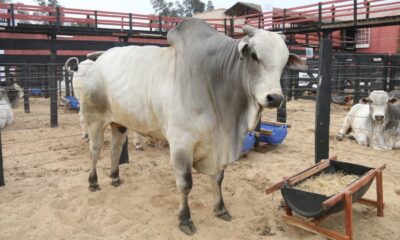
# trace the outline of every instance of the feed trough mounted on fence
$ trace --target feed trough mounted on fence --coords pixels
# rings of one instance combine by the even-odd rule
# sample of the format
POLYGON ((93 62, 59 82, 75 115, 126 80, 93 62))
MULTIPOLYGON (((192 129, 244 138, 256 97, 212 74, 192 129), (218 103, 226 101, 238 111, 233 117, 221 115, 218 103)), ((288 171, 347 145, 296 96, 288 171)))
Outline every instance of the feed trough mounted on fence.
POLYGON ((270 122, 262 121, 260 124, 260 130, 258 131, 252 132, 247 134, 245 138, 243 143, 242 152, 246 152, 249 151, 254 148, 254 145, 256 141, 256 138, 258 138, 258 141, 270 145, 277 145, 281 144, 286 137, 287 135, 287 128, 291 128, 289 127, 291 126, 284 123, 276 122, 270 122))
POLYGON ((283 217, 284 221, 290 224, 325 236, 332 239, 353 239, 352 214, 352 204, 356 202, 377 208, 377 215, 382 217, 384 205, 383 201, 382 172, 386 165, 376 168, 372 168, 345 162, 336 161, 336 157, 321 161, 321 162, 299 173, 287 178, 266 189, 266 195, 275 191, 280 190, 284 200, 285 210, 283 217), (318 177, 321 173, 330 174, 339 173, 356 175, 357 179, 335 194, 328 196, 316 193, 296 189, 297 186, 306 180, 314 177, 318 177), (328 215, 344 210, 345 210, 345 234, 318 226, 328 215), (372 182, 376 178, 377 201, 362 198, 369 188, 372 182), (302 217, 311 218, 311 220, 306 220, 293 216, 293 211, 302 217))

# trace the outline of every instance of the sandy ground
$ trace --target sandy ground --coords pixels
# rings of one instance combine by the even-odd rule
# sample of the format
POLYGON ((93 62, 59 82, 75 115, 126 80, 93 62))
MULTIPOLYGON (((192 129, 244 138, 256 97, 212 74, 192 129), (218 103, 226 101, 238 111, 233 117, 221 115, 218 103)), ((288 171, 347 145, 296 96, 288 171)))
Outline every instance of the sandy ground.
MULTIPOLYGON (((132 140, 129 145, 130 163, 121 166, 120 174, 124 181, 120 187, 115 188, 109 184, 110 163, 109 143, 110 139, 108 133, 98 170, 99 180, 102 190, 94 193, 88 191, 87 180, 90 163, 87 142, 81 139, 77 113, 59 109, 59 128, 49 129, 49 101, 42 99, 32 99, 30 114, 24 114, 22 103, 15 111, 15 124, 2 132, 3 149, 6 185, 0 188, 0 239, 163 239, 325 239, 316 235, 286 224, 281 219, 282 209, 279 208, 281 197, 279 192, 266 197, 264 189, 285 177, 314 164, 314 102, 305 100, 291 101, 288 105, 288 121, 292 126, 285 142, 277 147, 268 147, 265 153, 251 152, 230 166, 226 170, 223 190, 226 206, 234 218, 231 222, 225 222, 214 217, 212 211, 212 193, 208 177, 194 172, 194 186, 190 196, 192 218, 197 227, 197 234, 192 237, 187 237, 177 229, 177 219, 179 196, 176 189, 174 175, 169 162, 169 150, 162 147, 148 148, 143 152, 137 152, 133 149, 132 140)), ((399 221, 400 217, 400 151, 383 152, 360 146, 349 140, 338 142, 333 138, 346 113, 341 106, 332 106, 331 147, 331 155, 338 155, 340 160, 352 162, 374 167, 386 163, 388 167, 384 172, 385 218, 376 217, 375 209, 356 204, 354 210, 355 239, 400 239, 399 221)), ((322 225, 343 232, 343 212, 329 217, 322 225)), ((264 113, 266 119, 274 119, 276 113, 273 111, 264 113)), ((374 198, 375 184, 368 191, 367 197, 374 198)))

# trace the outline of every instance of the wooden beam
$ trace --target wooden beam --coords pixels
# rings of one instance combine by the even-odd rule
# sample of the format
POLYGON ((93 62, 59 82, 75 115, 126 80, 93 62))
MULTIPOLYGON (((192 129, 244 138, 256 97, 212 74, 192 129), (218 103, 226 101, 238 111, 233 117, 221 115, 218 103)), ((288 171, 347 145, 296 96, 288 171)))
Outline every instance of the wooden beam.
POLYGON ((307 221, 299 219, 295 217, 291 216, 283 215, 283 220, 289 224, 296 226, 303 229, 307 231, 310 231, 324 236, 331 239, 342 240, 349 240, 349 237, 332 230, 321 227, 307 221))
POLYGON ((386 168, 386 164, 385 164, 380 167, 381 168, 372 169, 362 176, 356 181, 341 191, 337 194, 326 200, 322 203, 322 209, 327 210, 336 204, 344 198, 344 193, 348 192, 353 193, 355 192, 365 185, 369 182, 373 180, 373 179, 376 175, 377 171, 382 170, 386 168))
POLYGON ((360 199, 356 202, 367 206, 378 208, 378 203, 375 201, 368 199, 360 198, 362 199, 360 199))
POLYGON ((334 156, 328 159, 324 160, 323 160, 313 166, 308 168, 301 172, 293 175, 287 178, 285 178, 281 181, 266 189, 265 191, 267 195, 282 188, 285 182, 295 177, 313 169, 316 168, 322 164, 326 163, 324 162, 328 162, 331 160, 336 160, 337 158, 338 157, 334 156))
POLYGON ((382 175, 382 171, 380 168, 377 172, 376 177, 376 182, 377 200, 377 206, 378 204, 377 212, 377 216, 382 217, 383 217, 384 213, 383 212, 384 208, 383 195, 383 186, 382 175))
POLYGON ((319 165, 314 168, 310 169, 309 171, 303 172, 303 173, 296 176, 288 180, 288 184, 291 185, 292 185, 303 180, 304 179, 309 177, 329 167, 330 165, 330 161, 324 161, 323 163, 319 165))
POLYGON ((353 219, 352 200, 352 193, 349 191, 348 191, 344 193, 344 197, 345 203, 344 202, 345 208, 345 230, 346 234, 349 238, 349 240, 352 240, 353 238, 353 223, 352 219, 353 219))

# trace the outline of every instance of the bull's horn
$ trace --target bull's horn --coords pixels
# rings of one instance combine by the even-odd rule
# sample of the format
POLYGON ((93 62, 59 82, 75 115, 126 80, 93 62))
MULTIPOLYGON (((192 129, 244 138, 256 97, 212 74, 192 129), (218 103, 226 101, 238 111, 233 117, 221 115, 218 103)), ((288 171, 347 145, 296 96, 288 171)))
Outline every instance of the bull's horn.
POLYGON ((71 70, 69 66, 68 66, 70 61, 74 60, 76 61, 76 65, 80 64, 79 63, 79 59, 75 57, 72 57, 68 59, 67 60, 65 63, 64 67, 66 71, 70 74, 72 74, 74 71, 71 70))
POLYGON ((95 60, 102 55, 105 51, 97 51, 99 52, 95 52, 87 54, 87 58, 93 61, 97 61, 95 60))
POLYGON ((243 28, 244 33, 246 33, 249 37, 253 37, 255 33, 256 28, 253 27, 248 25, 245 25, 243 28))

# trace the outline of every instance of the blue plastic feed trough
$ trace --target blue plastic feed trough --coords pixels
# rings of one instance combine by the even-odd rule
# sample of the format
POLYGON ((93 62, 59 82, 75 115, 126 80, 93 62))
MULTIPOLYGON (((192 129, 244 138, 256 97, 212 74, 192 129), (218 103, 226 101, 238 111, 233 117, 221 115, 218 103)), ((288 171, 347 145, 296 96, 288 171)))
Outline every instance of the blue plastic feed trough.
POLYGON ((80 109, 80 106, 79 102, 76 97, 72 96, 66 96, 65 99, 68 104, 69 105, 71 109, 78 110, 80 109))
POLYGON ((247 134, 243 142, 242 152, 246 152, 251 150, 254 146, 255 141, 255 137, 253 133, 247 133, 247 134))
POLYGON ((270 135, 261 134, 259 140, 261 142, 263 142, 272 145, 277 145, 281 144, 286 137, 287 135, 287 125, 283 124, 281 125, 265 123, 261 123, 261 130, 265 130, 273 133, 270 135))
POLYGON ((36 88, 32 88, 31 90, 31 94, 34 96, 38 96, 43 95, 43 90, 41 89, 36 88))

